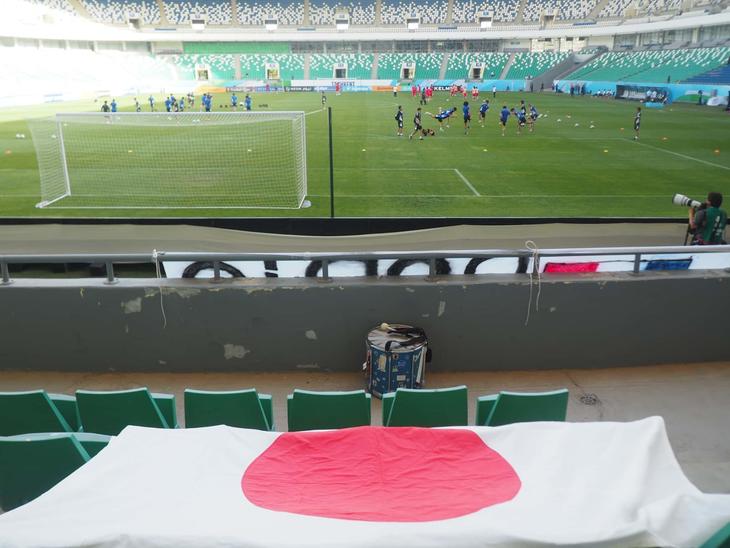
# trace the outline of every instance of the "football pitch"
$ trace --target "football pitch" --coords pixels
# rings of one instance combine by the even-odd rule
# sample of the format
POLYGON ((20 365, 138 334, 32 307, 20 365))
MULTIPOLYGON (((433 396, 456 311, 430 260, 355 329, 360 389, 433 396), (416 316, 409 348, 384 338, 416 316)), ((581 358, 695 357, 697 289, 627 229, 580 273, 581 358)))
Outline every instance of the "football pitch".
MULTIPOLYGON (((687 210, 671 205, 672 194, 679 192, 701 200, 710 189, 730 195, 730 116, 719 109, 683 104, 670 105, 662 109, 643 109, 640 141, 633 141, 633 118, 637 103, 609 99, 533 93, 498 93, 496 99, 487 94, 491 104, 484 128, 478 124, 478 101, 471 100, 472 126, 465 136, 460 99, 439 91, 424 110, 435 114, 439 108, 458 107, 449 127, 439 132, 437 122, 424 114, 424 127, 436 129, 436 136, 408 141, 413 115, 419 101, 406 92, 394 98, 392 93, 351 93, 326 95, 333 119, 335 209, 337 217, 684 217, 687 210), (511 117, 504 138, 497 123, 501 106, 518 107, 520 99, 535 104, 541 114, 532 133, 517 134, 516 118, 511 117), (406 137, 396 137, 396 106, 403 105, 406 137)), ((98 208, 73 208, 80 203, 65 199, 39 210, 40 184, 35 152, 26 120, 59 112, 98 111, 100 103, 91 101, 0 110, 0 217, 329 217, 330 208, 327 110, 323 109, 318 92, 253 94, 254 111, 294 110, 306 112, 307 196, 313 206, 305 209, 207 209, 199 207, 181 207, 177 190, 168 184, 169 202, 151 207, 130 208, 121 197, 98 208)), ((204 144, 193 133, 175 153, 181 164, 206 145, 201 171, 215 167, 217 156, 208 134, 204 144)), ((132 150, 119 150, 114 162, 118 176, 113 185, 118 189, 125 186, 125 169, 135 169, 132 150)), ((214 98, 214 111, 228 111, 229 96, 218 93, 214 98)), ((275 153, 268 157, 264 141, 256 153, 276 166, 275 153)), ((117 98, 122 111, 132 111, 133 98, 117 98)), ((206 184, 191 171, 190 185, 206 184)), ((156 169, 150 173, 150 186, 162 174, 156 169)), ((175 166, 175 157, 164 159, 164 166, 175 166)), ((164 108, 158 95, 158 108, 164 108)))

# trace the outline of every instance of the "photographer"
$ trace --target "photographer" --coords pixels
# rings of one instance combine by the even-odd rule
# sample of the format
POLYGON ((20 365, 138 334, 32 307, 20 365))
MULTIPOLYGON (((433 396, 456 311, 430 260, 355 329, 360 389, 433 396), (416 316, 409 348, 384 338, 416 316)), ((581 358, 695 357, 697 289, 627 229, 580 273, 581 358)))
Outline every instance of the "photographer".
POLYGON ((692 245, 712 245, 725 244, 724 235, 727 222, 727 213, 721 208, 723 197, 721 193, 715 192, 710 192, 705 203, 698 208, 690 208, 689 213, 689 223, 693 236, 692 245))

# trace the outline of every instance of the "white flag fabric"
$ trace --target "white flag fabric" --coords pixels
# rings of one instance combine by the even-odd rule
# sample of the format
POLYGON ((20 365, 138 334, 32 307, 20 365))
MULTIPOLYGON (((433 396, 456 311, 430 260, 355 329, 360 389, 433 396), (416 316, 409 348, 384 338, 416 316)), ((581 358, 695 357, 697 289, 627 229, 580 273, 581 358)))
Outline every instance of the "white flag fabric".
POLYGON ((730 520, 730 495, 703 495, 683 474, 671 450, 662 418, 654 417, 630 423, 527 423, 504 426, 435 429, 366 427, 333 431, 285 433, 266 432, 225 427, 171 430, 128 427, 91 461, 39 498, 0 517, 0 546, 13 548, 87 546, 178 548, 262 547, 458 547, 564 545, 603 546, 697 546, 730 520))

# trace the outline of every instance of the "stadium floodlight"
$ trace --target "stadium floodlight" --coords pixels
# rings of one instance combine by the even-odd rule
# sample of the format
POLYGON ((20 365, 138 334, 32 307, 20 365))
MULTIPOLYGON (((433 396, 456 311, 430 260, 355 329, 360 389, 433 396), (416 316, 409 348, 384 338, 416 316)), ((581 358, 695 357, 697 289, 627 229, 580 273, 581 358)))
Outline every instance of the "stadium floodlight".
POLYGON ((37 154, 41 184, 41 201, 36 207, 51 206, 68 209, 191 209, 300 208, 307 192, 305 117, 303 112, 270 112, 182 113, 62 113, 53 117, 29 121, 37 154))

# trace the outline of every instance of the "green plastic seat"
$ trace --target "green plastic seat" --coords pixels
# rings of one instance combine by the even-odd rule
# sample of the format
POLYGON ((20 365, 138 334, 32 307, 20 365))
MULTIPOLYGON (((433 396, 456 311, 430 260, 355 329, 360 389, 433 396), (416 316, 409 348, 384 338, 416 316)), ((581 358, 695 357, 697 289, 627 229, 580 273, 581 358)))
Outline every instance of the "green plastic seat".
POLYGON ((78 410, 75 397, 70 395, 49 393, 48 395, 51 400, 74 432, 78 431, 80 427, 80 422, 78 414, 78 410))
POLYGON ((165 420, 170 428, 178 428, 177 414, 176 409, 176 400, 174 394, 154 393, 150 394, 157 405, 165 420))
MULTIPOLYGON (((112 438, 112 436, 98 434, 79 432, 71 432, 72 436, 76 439, 87 452, 91 458, 97 455, 102 449, 106 447, 112 438)), ((8 437, 8 439, 23 439, 31 441, 48 439, 56 437, 63 437, 67 433, 32 433, 8 437)))
POLYGON ((127 425, 132 425, 148 427, 169 428, 168 423, 146 387, 128 390, 118 391, 99 391, 77 390, 76 397, 83 431, 109 435, 118 435, 127 425))
POLYGON ((476 418, 476 425, 481 426, 486 425, 489 417, 497 401, 499 394, 494 394, 477 397, 476 418))
POLYGON ((73 430, 44 390, 36 390, 21 392, 0 392, 0 436, 6 436, 38 432, 69 432, 73 430))
MULTIPOLYGON (((554 391, 535 393, 500 392, 497 396, 487 417, 485 422, 478 422, 477 425, 496 426, 521 422, 552 421, 565 421, 567 410, 569 392, 566 388, 554 391)), ((477 414, 478 420, 482 420, 485 415, 484 411, 479 410, 479 405, 490 405, 488 399, 484 399, 482 404, 480 397, 477 401, 477 414)))
POLYGON ((466 426, 468 421, 467 398, 467 387, 462 385, 454 387, 439 389, 408 389, 400 388, 383 396, 383 426, 410 426, 423 427, 466 426))
POLYGON ((700 546, 700 548, 730 548, 730 521, 725 526, 720 529, 711 537, 700 546))
POLYGON ((371 419, 371 395, 362 390, 343 392, 317 392, 295 389, 293 394, 288 395, 287 399, 288 417, 288 431, 297 431, 323 429, 335 429, 370 425, 371 419))
POLYGON ((0 437, 0 507, 7 511, 22 505, 36 498, 65 478, 89 460, 89 455, 72 433, 55 433, 44 436, 39 434, 30 439, 26 439, 22 436, 12 437, 0 437))
POLYGON ((211 426, 223 424, 234 427, 273 431, 272 400, 271 395, 259 394, 253 389, 234 391, 206 391, 186 389, 184 394, 185 416, 185 424, 186 428, 211 426))

